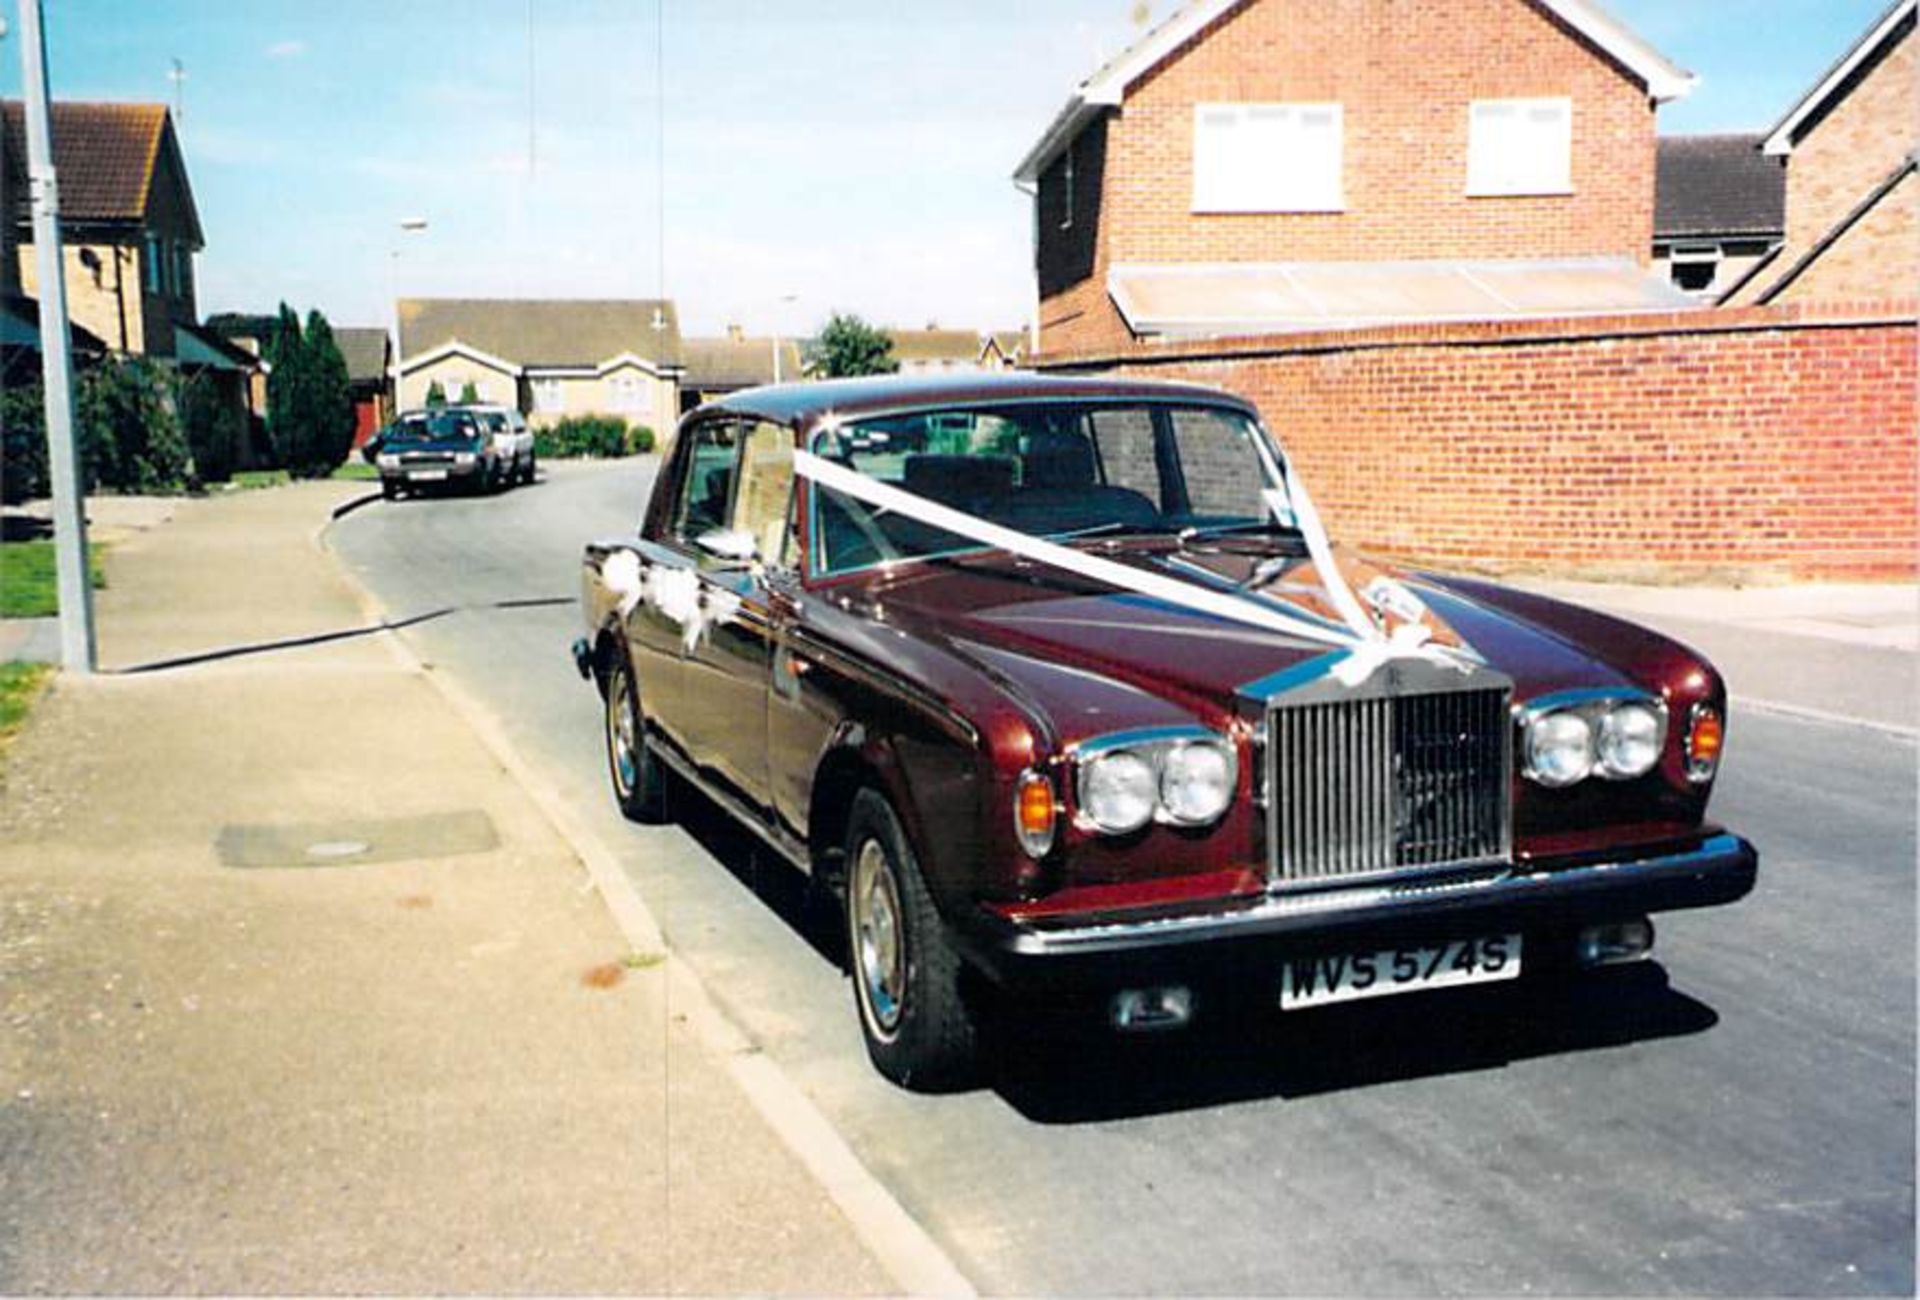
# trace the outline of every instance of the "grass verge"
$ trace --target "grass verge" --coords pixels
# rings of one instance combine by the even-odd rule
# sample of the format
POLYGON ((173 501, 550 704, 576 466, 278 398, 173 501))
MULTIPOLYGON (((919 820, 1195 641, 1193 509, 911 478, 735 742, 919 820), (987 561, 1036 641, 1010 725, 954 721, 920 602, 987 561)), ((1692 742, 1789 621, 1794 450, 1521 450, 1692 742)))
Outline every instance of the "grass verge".
MULTIPOLYGON (((46 617, 56 615, 59 609, 54 543, 51 539, 0 544, 0 617, 13 618, 46 617)), ((97 544, 89 544, 90 585, 98 590, 106 585, 102 562, 102 548, 97 544)))
POLYGON ((4 754, 14 735, 23 723, 33 703, 38 697, 45 682, 53 670, 50 665, 9 661, 0 664, 0 757, 4 754))
POLYGON ((352 481, 377 481, 380 476, 378 467, 358 459, 350 459, 337 468, 330 476, 333 480, 352 481))
POLYGON ((291 476, 284 468, 275 470, 261 470, 237 471, 230 476, 227 490, 242 491, 282 486, 291 482, 291 476))

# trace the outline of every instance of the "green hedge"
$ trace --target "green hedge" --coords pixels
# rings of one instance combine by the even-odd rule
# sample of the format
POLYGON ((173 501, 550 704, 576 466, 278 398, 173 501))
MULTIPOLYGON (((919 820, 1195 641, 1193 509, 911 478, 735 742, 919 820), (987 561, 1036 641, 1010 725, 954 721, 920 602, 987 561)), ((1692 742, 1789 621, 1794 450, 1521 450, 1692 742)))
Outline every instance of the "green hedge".
POLYGON ((566 416, 551 427, 535 430, 536 454, 541 457, 574 457, 609 458, 650 452, 655 444, 655 433, 645 425, 631 425, 622 416, 566 416))

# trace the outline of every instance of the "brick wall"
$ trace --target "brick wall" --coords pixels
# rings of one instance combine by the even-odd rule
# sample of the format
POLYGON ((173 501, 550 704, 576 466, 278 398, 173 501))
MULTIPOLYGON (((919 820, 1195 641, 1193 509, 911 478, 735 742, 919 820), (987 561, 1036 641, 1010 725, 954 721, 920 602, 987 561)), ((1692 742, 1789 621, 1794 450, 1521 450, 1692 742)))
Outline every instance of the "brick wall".
POLYGON ((1920 452, 1916 451, 1917 309, 1909 300, 1860 306, 1822 305, 1659 316, 1418 327, 1171 345, 1037 358, 1042 368, 1092 370, 1213 384, 1253 398, 1312 489, 1334 537, 1379 555, 1456 570, 1539 571, 1645 580, 1911 580, 1920 575, 1920 452))
POLYGON ((1920 286, 1920 174, 1911 173, 1777 295, 1775 302, 1789 303, 1819 300, 1859 301, 1884 293, 1894 286, 1920 286))
MULTIPOLYGON (((1058 160, 1040 182, 1043 349, 1099 347, 1124 339, 1126 332, 1103 289, 1112 262, 1179 262, 1618 256, 1649 260, 1652 242, 1655 112, 1643 86, 1542 8, 1525 0, 1256 0, 1232 10, 1132 89, 1120 111, 1104 118, 1098 152, 1100 236, 1089 265, 1084 231, 1058 230, 1063 172, 1058 160), (1193 104, 1203 101, 1338 101, 1344 106, 1343 213, 1192 214, 1193 104), (1541 197, 1466 197, 1469 105, 1477 98, 1570 97, 1573 101, 1573 194, 1541 197), (1069 288, 1055 271, 1070 260, 1087 266, 1090 281, 1069 288)), ((1090 169, 1076 162, 1076 180, 1084 187, 1090 169)))

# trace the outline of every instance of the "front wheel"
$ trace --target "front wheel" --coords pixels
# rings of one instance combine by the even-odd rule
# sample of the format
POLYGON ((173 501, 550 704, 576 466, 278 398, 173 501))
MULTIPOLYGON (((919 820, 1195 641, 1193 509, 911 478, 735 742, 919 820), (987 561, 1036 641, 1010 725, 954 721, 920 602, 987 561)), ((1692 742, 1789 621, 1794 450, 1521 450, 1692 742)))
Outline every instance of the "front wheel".
POLYGON ((605 735, 610 778, 617 805, 624 816, 639 823, 656 824, 668 821, 666 777, 658 759, 645 746, 636 683, 623 648, 615 650, 615 659, 606 680, 605 735))
POLYGON ((848 826, 845 913, 849 955, 858 1013, 870 1059, 881 1073, 899 1085, 927 1092, 963 1087, 973 1079, 977 1053, 976 1028, 960 988, 961 964, 932 901, 898 818, 883 795, 865 788, 855 798, 848 826))

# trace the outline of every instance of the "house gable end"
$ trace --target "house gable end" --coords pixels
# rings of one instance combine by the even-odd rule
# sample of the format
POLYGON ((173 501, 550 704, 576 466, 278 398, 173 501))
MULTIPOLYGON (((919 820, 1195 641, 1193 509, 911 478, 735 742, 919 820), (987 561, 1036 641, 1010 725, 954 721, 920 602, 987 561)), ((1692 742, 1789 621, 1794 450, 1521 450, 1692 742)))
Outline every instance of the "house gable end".
MULTIPOLYGON (((1165 71, 1225 22, 1250 5, 1285 0, 1194 0, 1083 82, 1015 171, 1015 183, 1031 187, 1101 109, 1120 106, 1136 86, 1165 71)), ((1630 30, 1588 0, 1515 0, 1548 18, 1591 53, 1601 57, 1661 102, 1686 96, 1697 82, 1694 75, 1678 67, 1630 30)))
POLYGON ((403 359, 399 368, 402 375, 425 368, 451 356, 460 356, 507 376, 517 378, 523 373, 521 366, 465 344, 456 338, 426 351, 403 359))
POLYGON ((1820 122, 1884 61, 1901 42, 1911 36, 1915 28, 1917 0, 1897 0, 1788 110, 1768 134, 1762 148, 1770 156, 1787 156, 1820 122))
POLYGON ((164 120, 154 142, 154 153, 148 168, 142 196, 141 209, 150 225, 179 230, 196 253, 205 247, 204 235, 181 150, 169 117, 164 120))

